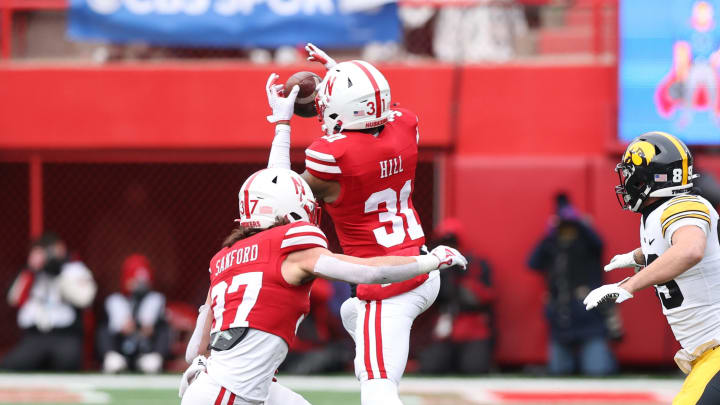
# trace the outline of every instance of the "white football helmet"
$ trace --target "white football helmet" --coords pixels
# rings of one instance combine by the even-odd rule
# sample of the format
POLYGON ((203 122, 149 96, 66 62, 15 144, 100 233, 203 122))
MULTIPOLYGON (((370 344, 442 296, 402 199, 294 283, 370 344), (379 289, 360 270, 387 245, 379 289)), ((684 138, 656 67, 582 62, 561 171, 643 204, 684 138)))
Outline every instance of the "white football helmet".
POLYGON ((393 114, 390 109, 391 97, 389 84, 381 72, 367 61, 354 60, 337 64, 328 71, 323 80, 318 86, 317 94, 315 99, 318 116, 322 124, 323 132, 328 135, 351 129, 356 130, 382 126, 392 119, 393 114))
POLYGON ((291 222, 304 221, 315 223, 319 220, 319 207, 309 186, 302 177, 293 171, 280 168, 267 168, 259 171, 251 175, 243 184, 238 194, 240 219, 236 220, 242 227, 265 229, 275 224, 278 217, 285 218, 291 222))

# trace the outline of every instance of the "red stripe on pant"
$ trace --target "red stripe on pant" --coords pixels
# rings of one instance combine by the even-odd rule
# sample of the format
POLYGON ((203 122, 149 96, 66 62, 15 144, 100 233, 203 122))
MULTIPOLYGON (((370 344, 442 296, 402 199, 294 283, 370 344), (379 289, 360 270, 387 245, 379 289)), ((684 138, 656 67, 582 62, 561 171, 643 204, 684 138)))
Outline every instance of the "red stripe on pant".
POLYGON ((374 373, 373 373, 370 359, 369 336, 369 329, 370 307, 370 301, 366 301, 365 310, 366 310, 364 322, 364 334, 363 332, 364 340, 364 359, 366 370, 368 374, 368 379, 374 379, 374 373))
POLYGON ((226 390, 224 387, 221 387, 220 391, 216 400, 214 404, 215 405, 222 405, 222 401, 224 397, 226 390))
POLYGON ((383 353, 382 337, 381 328, 381 311, 382 301, 376 301, 375 328, 375 332, 376 350, 378 366, 380 374, 380 378, 387 378, 387 375, 384 364, 383 353))
POLYGON ((231 393, 231 394, 228 401, 227 405, 233 405, 236 397, 235 394, 231 393))

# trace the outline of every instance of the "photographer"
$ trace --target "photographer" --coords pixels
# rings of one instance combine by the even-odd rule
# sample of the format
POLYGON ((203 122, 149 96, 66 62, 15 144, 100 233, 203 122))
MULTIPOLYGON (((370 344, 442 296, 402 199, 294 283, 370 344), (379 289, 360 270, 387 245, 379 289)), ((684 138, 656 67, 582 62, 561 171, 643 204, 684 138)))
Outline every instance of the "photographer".
POLYGON ((24 331, 21 340, 0 362, 0 369, 13 370, 79 370, 82 363, 82 352, 83 334, 81 310, 91 305, 97 289, 90 270, 81 262, 70 259, 64 242, 54 233, 46 232, 32 244, 28 258, 27 267, 21 271, 8 293, 8 302, 10 306, 18 308, 18 325, 24 331))
POLYGON ((603 276, 602 261, 603 242, 588 220, 573 207, 565 193, 558 193, 555 197, 556 213, 550 217, 546 232, 529 257, 528 263, 530 268, 541 273, 545 277, 548 291, 546 313, 550 333, 548 373, 556 375, 565 375, 579 372, 586 375, 601 376, 615 373, 617 369, 615 358, 610 348, 609 341, 620 339, 623 333, 621 321, 614 304, 604 305, 601 311, 587 312, 582 301, 591 290, 601 285, 603 276))

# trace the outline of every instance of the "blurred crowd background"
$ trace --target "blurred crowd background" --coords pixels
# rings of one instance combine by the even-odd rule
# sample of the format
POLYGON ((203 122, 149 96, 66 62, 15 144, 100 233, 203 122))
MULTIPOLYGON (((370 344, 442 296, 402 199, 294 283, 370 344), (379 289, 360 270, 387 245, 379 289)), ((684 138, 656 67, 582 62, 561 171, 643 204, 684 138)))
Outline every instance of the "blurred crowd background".
MULTIPOLYGON (((391 40, 375 39, 363 44, 334 46, 334 52, 340 59, 356 57, 373 62, 413 62, 433 60, 449 63, 504 62, 544 56, 556 61, 560 55, 574 57, 615 52, 617 35, 616 18, 617 6, 614 1, 572 0, 405 0, 397 2, 397 18, 401 36, 391 40)), ((70 22, 67 9, 69 5, 66 0, 12 0, 6 7, 12 11, 11 27, 6 27, 2 41, 3 56, 18 59, 35 59, 56 58, 94 63, 118 61, 181 59, 224 59, 243 60, 258 64, 293 64, 305 59, 303 38, 270 48, 257 46, 220 46, 184 45, 163 46, 140 40, 125 40, 123 44, 112 44, 101 41, 76 41, 66 35, 70 22)), ((392 1, 336 1, 330 4, 349 4, 352 10, 367 10, 392 1)), ((259 3, 238 1, 238 7, 261 7, 259 3)), ((112 3, 114 0, 97 0, 93 3, 112 3)), ((311 5, 329 2, 308 0, 311 5)), ((294 0, 286 2, 302 4, 303 1, 294 0)))
MULTIPOLYGON (((143 29, 114 20, 88 23, 79 2, 60 0, 0 0, 0 187, 5 195, 0 204, 0 291, 7 292, 7 305, 0 305, 0 369, 136 371, 150 373, 184 368, 182 355, 207 289, 207 264, 237 216, 236 190, 248 175, 264 166, 272 136, 263 91, 266 76, 278 71, 283 79, 300 70, 321 71, 304 61, 302 35, 277 46, 203 44, 190 39, 162 40, 172 28, 159 24, 158 32, 142 41, 143 29)), ((361 58, 376 64, 388 76, 394 100, 420 114, 421 155, 413 197, 430 247, 443 243, 459 247, 471 259, 467 273, 445 272, 438 301, 414 325, 408 371, 433 374, 474 374, 519 370, 536 374, 572 374, 607 375, 628 370, 671 370, 676 346, 653 291, 640 292, 632 306, 609 306, 588 314, 580 303, 589 290, 623 276, 603 274, 602 266, 611 256, 637 247, 637 217, 620 211, 611 187, 618 181, 613 169, 625 145, 618 135, 621 62, 619 0, 470 0, 332 1, 373 17, 377 5, 389 12, 401 31, 396 38, 324 47, 337 60, 361 58)), ((302 323, 284 371, 304 374, 351 370, 352 344, 340 325, 339 306, 350 293, 346 284, 318 280, 313 288, 311 316, 302 323)), ((717 190, 712 174, 720 173, 720 162, 711 143, 692 146, 709 195, 717 190)), ((302 171, 302 150, 320 131, 314 119, 300 119, 293 131, 293 168, 302 171)), ((127 7, 170 7, 191 2, 123 0, 127 7)), ((113 0, 86 0, 90 8, 113 7, 113 0)), ((325 216, 322 226, 338 251, 330 220, 325 216)), ((288 28, 281 20, 266 28, 270 33, 288 28)), ((235 1, 235 8, 255 7, 254 2, 235 1)), ((289 0, 285 4, 309 4, 313 1, 289 0)))

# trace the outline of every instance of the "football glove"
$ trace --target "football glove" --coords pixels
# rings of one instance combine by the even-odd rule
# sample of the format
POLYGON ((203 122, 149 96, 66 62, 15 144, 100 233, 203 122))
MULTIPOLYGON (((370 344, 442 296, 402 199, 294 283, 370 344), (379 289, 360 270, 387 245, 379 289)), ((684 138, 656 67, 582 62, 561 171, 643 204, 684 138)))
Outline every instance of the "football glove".
POLYGON ((636 273, 643 265, 636 263, 634 257, 634 251, 631 252, 614 256, 611 260, 610 263, 604 266, 604 270, 607 272, 620 268, 626 268, 633 267, 636 273))
POLYGON ((308 43, 305 48, 309 55, 307 60, 313 62, 318 62, 324 65, 327 70, 329 70, 337 64, 335 60, 333 59, 323 51, 311 43, 308 43))
POLYGON ((196 379, 198 375, 206 370, 207 358, 199 354, 192 362, 186 371, 183 373, 179 389, 179 397, 182 398, 185 392, 191 383, 196 379))
POLYGON ((593 290, 586 297, 583 302, 586 306, 586 311, 597 307, 600 303, 607 302, 611 302, 620 303, 628 299, 633 298, 633 295, 621 287, 619 286, 629 278, 627 278, 617 283, 604 285, 593 290))
POLYGON ((430 254, 438 259, 439 263, 437 268, 441 270, 447 268, 456 266, 460 266, 464 270, 466 269, 468 262, 466 258, 457 250, 448 246, 440 245, 432 250, 430 254))
POLYGON ((293 86, 292 90, 287 96, 283 97, 283 90, 284 86, 281 84, 275 84, 279 76, 273 72, 269 78, 266 85, 266 91, 269 105, 272 110, 272 115, 267 116, 267 120, 271 123, 275 123, 279 121, 288 121, 291 119, 294 112, 294 108, 295 100, 299 91, 299 86, 293 86))

